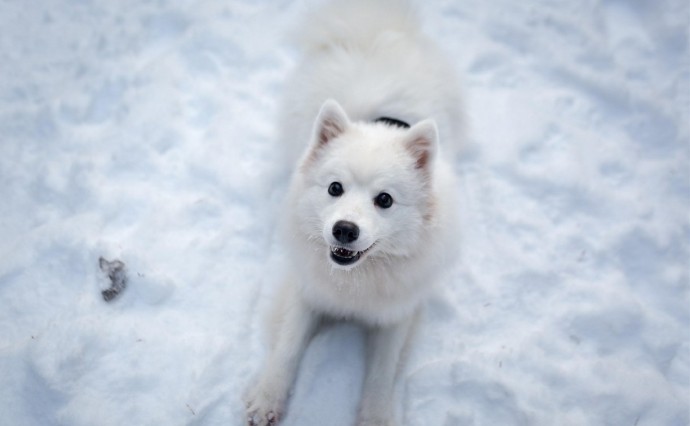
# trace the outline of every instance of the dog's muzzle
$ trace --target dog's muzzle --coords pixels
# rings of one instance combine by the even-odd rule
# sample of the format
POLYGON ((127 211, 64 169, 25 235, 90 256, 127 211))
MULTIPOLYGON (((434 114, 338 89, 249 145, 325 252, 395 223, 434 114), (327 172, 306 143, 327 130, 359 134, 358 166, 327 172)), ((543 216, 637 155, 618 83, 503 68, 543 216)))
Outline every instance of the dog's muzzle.
POLYGON ((343 245, 331 246, 330 251, 330 256, 333 261, 338 264, 344 266, 352 265, 358 261, 364 253, 366 253, 372 246, 363 251, 358 251, 352 250, 347 246, 356 241, 359 237, 360 230, 358 226, 352 222, 342 220, 335 223, 332 229, 332 234, 335 240, 343 245))

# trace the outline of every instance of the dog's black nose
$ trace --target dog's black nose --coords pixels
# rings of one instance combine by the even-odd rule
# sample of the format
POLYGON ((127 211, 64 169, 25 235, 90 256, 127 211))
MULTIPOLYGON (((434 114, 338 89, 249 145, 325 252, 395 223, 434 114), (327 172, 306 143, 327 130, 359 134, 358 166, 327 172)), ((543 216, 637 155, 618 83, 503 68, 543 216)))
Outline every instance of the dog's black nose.
POLYGON ((359 229, 357 225, 351 222, 347 221, 337 221, 333 227, 332 233, 336 240, 342 243, 349 243, 354 241, 358 238, 359 234, 359 229))

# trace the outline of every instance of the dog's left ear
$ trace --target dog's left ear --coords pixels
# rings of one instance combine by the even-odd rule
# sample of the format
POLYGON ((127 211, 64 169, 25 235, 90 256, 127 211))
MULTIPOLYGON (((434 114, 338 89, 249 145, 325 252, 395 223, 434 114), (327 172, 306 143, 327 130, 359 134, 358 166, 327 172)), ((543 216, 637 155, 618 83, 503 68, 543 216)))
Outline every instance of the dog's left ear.
POLYGON ((438 132, 436 124, 433 119, 426 119, 416 124, 409 129, 405 137, 405 146, 415 159, 415 168, 428 171, 436 155, 438 148, 438 132))

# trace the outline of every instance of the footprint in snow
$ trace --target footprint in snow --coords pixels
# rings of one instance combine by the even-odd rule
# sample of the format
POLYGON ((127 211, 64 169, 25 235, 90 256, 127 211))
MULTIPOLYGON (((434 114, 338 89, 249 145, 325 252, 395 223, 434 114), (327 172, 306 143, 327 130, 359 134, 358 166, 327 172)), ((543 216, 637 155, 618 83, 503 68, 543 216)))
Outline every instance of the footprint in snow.
POLYGON ((101 292, 103 299, 107 302, 109 302, 116 298, 126 287, 127 283, 127 277, 125 269, 125 264, 119 260, 109 261, 100 256, 99 261, 100 270, 107 274, 111 284, 111 286, 101 292))

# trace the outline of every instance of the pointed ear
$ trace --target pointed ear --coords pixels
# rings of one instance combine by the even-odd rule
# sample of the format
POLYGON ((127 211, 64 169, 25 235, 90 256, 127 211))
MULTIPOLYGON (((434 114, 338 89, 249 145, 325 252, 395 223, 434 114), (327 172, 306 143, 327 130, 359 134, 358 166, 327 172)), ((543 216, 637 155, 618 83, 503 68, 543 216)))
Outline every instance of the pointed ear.
POLYGON ((316 146, 322 146, 328 143, 333 139, 345 132, 349 125, 350 121, 342 107, 334 99, 328 99, 322 106, 316 120, 314 133, 316 146))
POLYGON ((409 129, 405 137, 405 146, 415 159, 415 168, 423 170, 428 170, 438 150, 438 131, 435 121, 431 119, 426 119, 416 124, 409 129))

